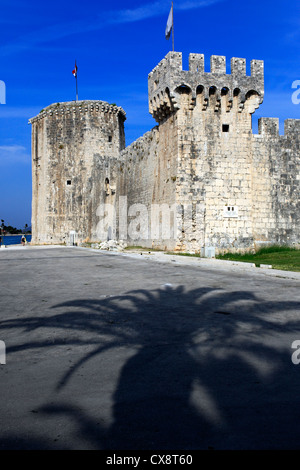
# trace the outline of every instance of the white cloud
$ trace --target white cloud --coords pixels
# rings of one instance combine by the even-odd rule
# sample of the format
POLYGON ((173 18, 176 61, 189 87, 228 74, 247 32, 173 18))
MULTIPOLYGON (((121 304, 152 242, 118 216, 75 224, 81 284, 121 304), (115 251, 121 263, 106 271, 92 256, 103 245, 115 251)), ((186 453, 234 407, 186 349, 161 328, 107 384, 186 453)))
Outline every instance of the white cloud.
POLYGON ((133 9, 122 10, 115 12, 109 12, 107 16, 107 23, 120 23, 135 22, 143 20, 151 17, 158 16, 166 10, 165 6, 165 2, 157 2, 149 4, 133 9))
POLYGON ((27 165, 31 163, 31 155, 27 151, 26 147, 19 145, 4 145, 0 147, 0 166, 6 166, 18 164, 23 164, 27 165))
POLYGON ((210 6, 214 4, 219 3, 224 0, 203 0, 201 1, 187 1, 179 3, 178 6, 176 3, 176 9, 181 10, 188 10, 206 7, 210 6))
POLYGON ((289 31, 286 35, 284 39, 290 45, 299 47, 300 28, 300 22, 299 18, 296 17, 291 20, 290 30, 289 31))
MULTIPOLYGON (((0 47, 0 55, 4 56, 16 52, 30 48, 46 42, 52 41, 75 34, 85 33, 91 31, 95 31, 107 26, 114 24, 120 24, 136 22, 155 17, 160 16, 169 12, 171 4, 169 0, 157 1, 136 8, 104 12, 98 18, 93 21, 88 21, 84 19, 80 21, 66 23, 66 22, 53 25, 46 28, 33 31, 18 38, 13 42, 0 47)), ((176 3, 176 10, 189 10, 207 7, 225 0, 204 0, 198 1, 188 0, 176 3)))
MULTIPOLYGON (((170 9, 171 3, 169 0, 159 1, 150 3, 134 9, 121 10, 116 12, 112 12, 108 13, 108 23, 120 23, 135 22, 147 19, 152 17, 156 17, 168 13, 170 9)), ((177 2, 175 8, 174 6, 174 11, 179 10, 188 10, 206 7, 224 0, 203 0, 201 1, 189 1, 177 2)))

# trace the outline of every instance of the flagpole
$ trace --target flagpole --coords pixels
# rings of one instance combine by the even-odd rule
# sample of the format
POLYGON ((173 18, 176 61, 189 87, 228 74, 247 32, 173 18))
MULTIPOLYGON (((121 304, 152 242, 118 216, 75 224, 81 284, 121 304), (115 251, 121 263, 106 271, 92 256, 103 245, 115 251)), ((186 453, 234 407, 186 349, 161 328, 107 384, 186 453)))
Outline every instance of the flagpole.
POLYGON ((174 51, 174 15, 173 0, 172 2, 172 43, 173 53, 174 51))
POLYGON ((77 74, 78 76, 77 70, 76 59, 75 61, 76 77, 75 76, 76 80, 76 101, 78 101, 78 89, 77 74))

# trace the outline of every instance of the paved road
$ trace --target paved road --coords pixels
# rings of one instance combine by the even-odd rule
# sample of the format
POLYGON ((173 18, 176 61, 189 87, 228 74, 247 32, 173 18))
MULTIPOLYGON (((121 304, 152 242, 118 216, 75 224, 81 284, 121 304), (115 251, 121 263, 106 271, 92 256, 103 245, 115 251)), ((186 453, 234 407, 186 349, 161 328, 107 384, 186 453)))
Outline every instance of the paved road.
POLYGON ((292 363, 292 342, 300 339, 300 276, 294 274, 248 268, 215 262, 168 257, 164 255, 123 255, 76 248, 36 248, 0 249, 0 339, 6 343, 6 364, 0 365, 0 449, 144 449, 148 450, 231 449, 300 449, 300 365, 292 363))

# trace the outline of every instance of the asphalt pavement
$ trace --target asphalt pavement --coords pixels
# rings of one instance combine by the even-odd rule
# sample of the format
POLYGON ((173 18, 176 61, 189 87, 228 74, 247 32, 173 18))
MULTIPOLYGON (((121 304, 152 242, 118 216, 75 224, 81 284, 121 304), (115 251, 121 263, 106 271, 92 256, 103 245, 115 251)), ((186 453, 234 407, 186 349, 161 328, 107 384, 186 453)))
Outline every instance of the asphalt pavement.
POLYGON ((0 365, 0 449, 133 450, 260 449, 300 449, 300 351, 300 274, 252 267, 243 264, 168 255, 154 252, 119 253, 69 247, 14 247, 0 250, 0 339, 5 345, 5 363, 0 365))

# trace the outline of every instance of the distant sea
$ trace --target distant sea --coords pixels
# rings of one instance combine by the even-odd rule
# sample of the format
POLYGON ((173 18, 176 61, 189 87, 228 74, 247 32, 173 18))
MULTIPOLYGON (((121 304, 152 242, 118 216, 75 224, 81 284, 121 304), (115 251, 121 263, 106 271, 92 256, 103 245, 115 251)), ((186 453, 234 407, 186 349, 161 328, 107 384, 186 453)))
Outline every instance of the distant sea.
MULTIPOLYGON (((21 243, 21 241, 22 235, 13 235, 11 236, 3 236, 2 239, 2 244, 5 245, 20 245, 21 243)), ((31 241, 31 235, 25 235, 27 243, 31 241)))

